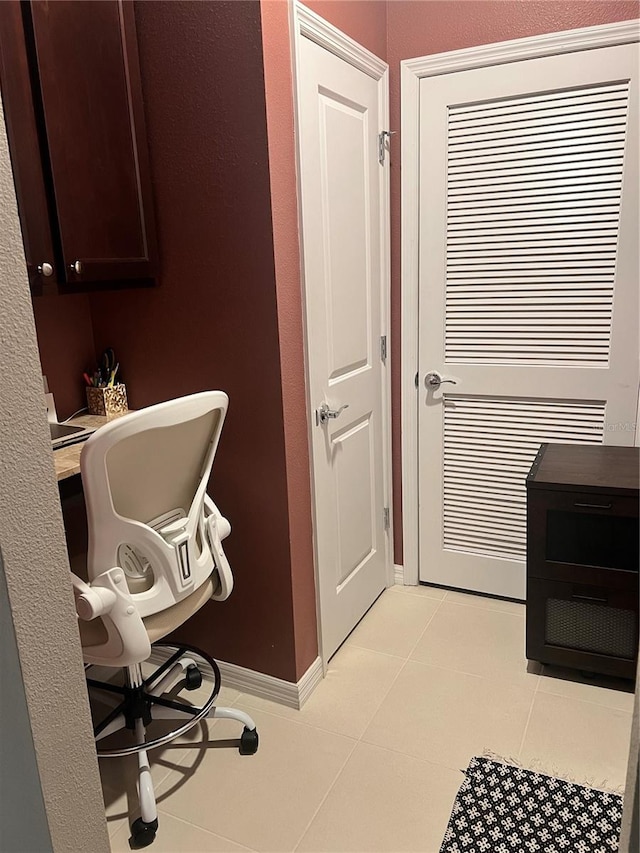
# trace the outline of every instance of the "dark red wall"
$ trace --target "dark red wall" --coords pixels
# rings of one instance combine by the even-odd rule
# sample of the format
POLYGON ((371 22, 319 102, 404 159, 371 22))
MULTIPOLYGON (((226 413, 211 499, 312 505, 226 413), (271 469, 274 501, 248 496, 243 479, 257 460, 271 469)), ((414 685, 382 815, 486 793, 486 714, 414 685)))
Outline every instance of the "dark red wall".
POLYGON ((308 408, 305 385, 303 311, 298 233, 297 188, 295 168, 296 157, 293 114, 293 89, 289 32, 289 9, 286 3, 260 0, 261 16, 273 236, 279 332, 281 381, 282 385, 292 578, 292 588, 297 672, 300 677, 317 655, 317 633, 310 475, 308 408))
POLYGON ((234 529, 225 546, 235 576, 235 591, 227 603, 210 603, 182 630, 182 637, 200 645, 219 658, 295 682, 296 672, 286 470, 260 18, 258 2, 137 2, 135 6, 160 251, 160 285, 157 289, 96 295, 90 298, 96 347, 114 346, 134 409, 202 389, 224 389, 230 396, 230 407, 214 467, 212 494, 234 529))
POLYGON ((64 419, 86 405, 85 386, 82 375, 85 370, 91 370, 95 360, 95 352, 89 298, 85 295, 41 296, 32 298, 42 371, 47 377, 50 390, 54 395, 58 417, 64 419))

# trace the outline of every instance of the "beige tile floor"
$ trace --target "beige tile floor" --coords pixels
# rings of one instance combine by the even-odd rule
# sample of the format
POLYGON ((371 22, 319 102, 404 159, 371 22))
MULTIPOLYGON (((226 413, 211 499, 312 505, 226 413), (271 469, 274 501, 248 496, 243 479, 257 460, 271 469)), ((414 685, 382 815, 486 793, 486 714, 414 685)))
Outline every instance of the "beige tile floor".
MULTIPOLYGON (((203 746, 203 733, 153 753, 153 772, 158 800, 160 829, 152 849, 156 853, 206 853, 210 851, 417 851, 437 853, 468 759, 487 750, 582 781, 616 787, 624 784, 633 697, 620 683, 593 680, 587 683, 574 674, 526 664, 524 657, 524 609, 521 605, 425 587, 394 587, 383 594, 329 664, 329 673, 300 712, 224 688, 219 704, 236 705, 254 715, 261 739, 258 755, 242 758, 235 748, 203 746)), ((128 851, 128 814, 135 815, 132 762, 116 759, 100 762, 113 851, 128 851)), ((238 725, 223 720, 207 724, 212 738, 227 740, 238 736, 238 725)))

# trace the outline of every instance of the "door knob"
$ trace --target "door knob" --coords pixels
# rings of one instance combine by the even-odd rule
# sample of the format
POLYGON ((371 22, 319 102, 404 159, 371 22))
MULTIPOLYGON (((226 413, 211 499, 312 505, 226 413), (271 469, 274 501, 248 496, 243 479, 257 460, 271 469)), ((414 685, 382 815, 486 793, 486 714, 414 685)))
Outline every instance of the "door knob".
POLYGON ((70 264, 70 269, 79 275, 82 273, 82 263, 80 260, 76 260, 74 263, 70 264))
POLYGON ((43 262, 42 264, 38 265, 37 270, 40 274, 46 277, 53 275, 54 269, 52 264, 48 262, 43 262))
POLYGON ((429 390, 434 390, 440 387, 441 384, 457 384, 457 380, 450 378, 444 378, 436 371, 431 371, 425 375, 425 387, 429 390))
POLYGON ((316 425, 324 425, 331 419, 337 419, 344 410, 349 407, 349 404, 345 404, 336 410, 332 410, 326 402, 321 404, 320 408, 316 410, 316 425))

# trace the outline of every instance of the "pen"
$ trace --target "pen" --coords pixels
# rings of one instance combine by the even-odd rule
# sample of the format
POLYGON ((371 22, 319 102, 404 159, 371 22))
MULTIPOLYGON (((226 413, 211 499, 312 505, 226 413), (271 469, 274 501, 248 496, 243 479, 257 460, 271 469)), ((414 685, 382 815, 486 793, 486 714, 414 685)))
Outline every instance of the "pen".
POLYGON ((111 372, 110 379, 108 385, 108 387, 113 387, 114 385, 115 377, 117 372, 119 368, 119 363, 115 365, 115 366, 111 372))

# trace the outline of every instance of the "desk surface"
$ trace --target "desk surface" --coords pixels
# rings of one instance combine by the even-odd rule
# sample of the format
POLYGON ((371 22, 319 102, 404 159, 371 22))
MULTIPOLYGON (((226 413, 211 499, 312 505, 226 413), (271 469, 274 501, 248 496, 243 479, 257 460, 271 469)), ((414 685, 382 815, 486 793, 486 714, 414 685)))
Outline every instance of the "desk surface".
MULTIPOLYGON (((84 443, 83 441, 53 451, 54 461, 57 480, 60 481, 72 476, 80 473, 80 457, 84 443)), ((99 428, 109 422, 123 416, 126 412, 108 416, 92 415, 81 415, 72 419, 69 423, 73 425, 99 428)))

